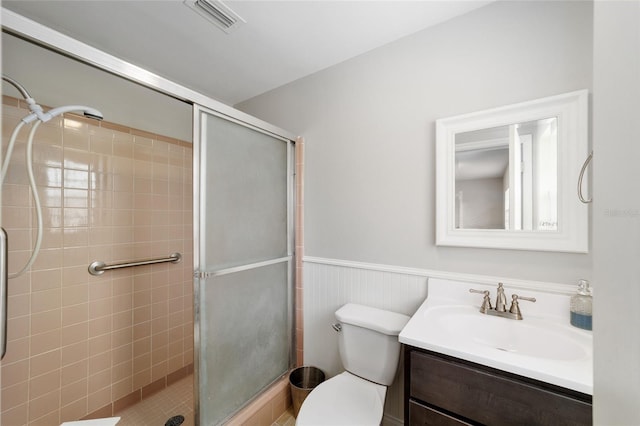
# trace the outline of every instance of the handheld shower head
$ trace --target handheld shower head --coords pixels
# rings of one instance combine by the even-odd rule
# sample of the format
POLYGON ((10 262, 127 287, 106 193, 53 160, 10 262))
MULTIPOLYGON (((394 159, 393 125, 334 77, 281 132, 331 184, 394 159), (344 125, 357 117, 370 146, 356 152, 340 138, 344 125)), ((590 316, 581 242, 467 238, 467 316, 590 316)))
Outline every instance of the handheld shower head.
POLYGON ((100 121, 102 121, 104 117, 103 116, 100 112, 94 109, 88 109, 84 111, 84 116, 88 118, 94 119, 100 121))
POLYGON ((33 113, 27 116, 22 119, 26 124, 30 123, 38 119, 45 123, 55 117, 68 112, 82 112, 86 117, 98 120, 102 120, 103 116, 101 112, 93 108, 79 105, 71 105, 67 106, 63 106, 52 109, 44 113, 33 113))
POLYGON ((99 120, 103 120, 103 116, 101 112, 93 108, 85 106, 77 105, 70 105, 68 106, 63 106, 54 108, 43 114, 42 121, 47 121, 55 117, 68 112, 82 112, 86 117, 99 120))

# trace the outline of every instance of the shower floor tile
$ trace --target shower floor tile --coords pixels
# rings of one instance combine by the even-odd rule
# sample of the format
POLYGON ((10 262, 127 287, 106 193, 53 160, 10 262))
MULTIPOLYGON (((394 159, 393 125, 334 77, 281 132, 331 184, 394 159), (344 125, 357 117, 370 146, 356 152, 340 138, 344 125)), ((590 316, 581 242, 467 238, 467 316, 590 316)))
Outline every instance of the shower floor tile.
MULTIPOLYGON (((159 392, 126 409, 115 414, 115 416, 122 417, 117 426, 164 426, 167 421, 172 417, 178 415, 182 415, 185 419, 181 426, 194 426, 193 397, 193 376, 191 375, 176 382, 170 386, 159 392)), ((295 426, 295 420, 293 416, 292 406, 286 411, 271 426, 295 426)))
POLYGON ((114 415, 122 417, 117 426, 164 426, 167 421, 172 417, 178 415, 182 415, 185 419, 181 426, 194 426, 193 397, 193 376, 191 375, 178 381, 161 391, 122 411, 114 415))

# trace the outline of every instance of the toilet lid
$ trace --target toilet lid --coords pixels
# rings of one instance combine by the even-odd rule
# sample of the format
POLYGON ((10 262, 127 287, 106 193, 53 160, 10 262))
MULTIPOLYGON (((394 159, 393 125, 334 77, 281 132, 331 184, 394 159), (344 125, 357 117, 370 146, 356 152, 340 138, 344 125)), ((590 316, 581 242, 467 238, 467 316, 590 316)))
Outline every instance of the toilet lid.
POLYGON ((296 426, 330 426, 380 426, 383 414, 383 408, 386 391, 386 387, 365 380, 346 372, 322 383, 311 392, 303 402, 296 420, 296 426))

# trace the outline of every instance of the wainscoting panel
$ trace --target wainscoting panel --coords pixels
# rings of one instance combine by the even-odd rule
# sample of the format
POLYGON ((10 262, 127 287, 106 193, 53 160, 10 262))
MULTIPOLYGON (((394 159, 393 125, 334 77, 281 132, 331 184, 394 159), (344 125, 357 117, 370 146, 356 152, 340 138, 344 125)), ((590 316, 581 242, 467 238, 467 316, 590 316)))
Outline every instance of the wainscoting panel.
MULTIPOLYGON (((337 336, 331 325, 336 322, 334 312, 346 303, 351 302, 405 314, 411 317, 427 296, 427 280, 426 276, 406 271, 401 272, 369 269, 360 267, 356 264, 335 265, 314 260, 310 261, 304 260, 304 354, 305 364, 318 367, 331 377, 343 371, 338 352, 337 336)), ((395 383, 387 393, 384 424, 400 424, 403 417, 403 393, 402 366, 399 367, 395 383)))

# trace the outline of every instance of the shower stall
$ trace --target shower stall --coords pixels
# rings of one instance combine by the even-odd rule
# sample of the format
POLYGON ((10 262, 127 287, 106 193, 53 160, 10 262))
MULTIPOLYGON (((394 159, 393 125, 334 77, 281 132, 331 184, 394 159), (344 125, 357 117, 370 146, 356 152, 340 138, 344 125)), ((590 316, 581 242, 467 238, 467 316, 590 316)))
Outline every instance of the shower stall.
MULTIPOLYGON (((204 96, 127 64, 78 42, 60 41, 54 32, 6 14, 2 41, 19 42, 19 49, 36 49, 53 74, 55 51, 65 54, 63 60, 83 65, 82 73, 103 73, 106 80, 130 93, 142 86, 190 110, 191 139, 153 133, 113 120, 114 100, 85 99, 104 113, 104 122, 63 115, 42 125, 34 144, 37 188, 28 191, 44 195, 44 248, 24 277, 8 282, 8 356, 2 361, 3 389, 2 423, 31 425, 113 415, 193 371, 195 424, 210 425, 226 423, 276 382, 280 387, 298 355, 294 342, 295 284, 296 210, 296 144, 294 135, 204 96), (109 271, 102 276, 92 276, 87 268, 94 259, 110 264, 168 255, 175 250, 184 254, 180 265, 164 264, 109 271)), ((13 164, 3 187, 3 226, 9 227, 9 271, 23 264, 36 233, 30 201, 24 197, 26 182, 13 164)), ((6 99, 5 122, 16 124, 27 109, 21 102, 6 99)), ((16 68, 9 71, 38 97, 47 89, 16 68)), ((83 103, 89 90, 78 95, 83 103)), ((4 151, 9 136, 4 129, 4 151)), ((17 154, 24 153, 24 139, 17 154)))

